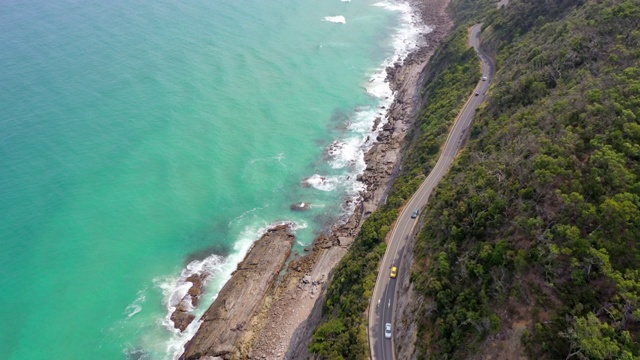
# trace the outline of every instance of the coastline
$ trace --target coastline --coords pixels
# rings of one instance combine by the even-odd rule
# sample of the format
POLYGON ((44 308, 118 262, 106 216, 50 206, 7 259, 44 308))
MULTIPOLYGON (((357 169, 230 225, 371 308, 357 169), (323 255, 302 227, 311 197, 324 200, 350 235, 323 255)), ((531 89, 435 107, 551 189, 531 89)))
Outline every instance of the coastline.
MULTIPOLYGON (((449 0, 414 0, 409 2, 414 14, 420 18, 420 23, 431 27, 431 31, 423 36, 425 41, 405 57, 401 63, 397 62, 386 69, 386 79, 395 96, 386 113, 387 120, 380 130, 375 143, 364 156, 366 168, 358 178, 366 187, 352 214, 346 222, 334 225, 327 234, 317 238, 310 254, 290 261, 279 281, 275 276, 271 279, 265 296, 253 299, 255 311, 250 319, 251 331, 239 330, 245 333, 242 343, 245 356, 252 359, 296 359, 309 357, 308 346, 312 331, 319 323, 325 290, 333 269, 346 253, 358 232, 362 223, 383 201, 398 170, 406 136, 412 128, 416 115, 422 104, 420 93, 424 80, 423 71, 433 53, 450 30, 452 22, 445 13, 449 0)), ((219 296, 209 308, 208 312, 222 301, 223 296, 219 296)), ((193 337, 202 336, 207 330, 201 326, 193 337)), ((256 253, 253 248, 247 255, 245 260, 256 253)), ((376 119, 373 131, 379 124, 381 119, 376 119)))
POLYGON ((367 185, 361 201, 347 223, 334 227, 330 237, 323 242, 319 241, 310 257, 315 255, 315 261, 311 261, 310 267, 312 274, 318 274, 327 280, 323 282, 316 300, 311 292, 295 297, 296 293, 290 294, 295 301, 282 300, 282 305, 272 312, 285 311, 290 305, 297 304, 297 311, 293 322, 303 317, 296 328, 291 330, 291 325, 268 332, 262 338, 269 346, 257 347, 261 352, 256 351, 252 353, 254 359, 282 358, 287 359, 307 359, 312 357, 308 350, 313 330, 320 324, 326 288, 326 284, 330 282, 333 269, 344 255, 359 230, 361 224, 384 200, 401 165, 402 153, 406 136, 413 126, 417 115, 423 104, 421 90, 424 84, 424 71, 431 57, 452 28, 453 23, 446 12, 450 0, 410 0, 409 2, 414 14, 420 18, 421 23, 431 27, 431 31, 424 35, 424 42, 406 56, 403 62, 387 68, 387 80, 396 95, 386 114, 388 121, 384 126, 376 144, 365 155, 366 169, 360 180, 367 185), (291 331, 288 343, 272 341, 274 335, 291 331), (284 349, 282 356, 270 349, 284 349), (328 242, 332 248, 326 248, 328 242), (320 251, 316 249, 319 245, 320 251))

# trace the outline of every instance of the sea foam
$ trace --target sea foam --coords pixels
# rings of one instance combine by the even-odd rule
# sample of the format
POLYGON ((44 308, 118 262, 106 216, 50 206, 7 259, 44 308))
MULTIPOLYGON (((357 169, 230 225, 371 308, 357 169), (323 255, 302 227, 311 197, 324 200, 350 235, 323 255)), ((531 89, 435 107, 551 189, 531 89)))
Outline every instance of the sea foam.
POLYGON ((336 16, 327 16, 323 18, 323 20, 329 22, 346 24, 346 20, 344 16, 340 15, 336 16))
POLYGON ((394 55, 386 60, 384 64, 385 67, 392 64, 397 61, 402 62, 408 54, 419 46, 424 44, 424 35, 431 32, 433 29, 422 22, 421 18, 416 13, 408 2, 381 1, 372 5, 392 11, 401 12, 401 24, 395 33, 392 37, 392 42, 394 49, 394 55))
POLYGON ((137 292, 138 297, 132 302, 132 303, 127 306, 125 310, 125 314, 127 315, 127 319, 131 318, 137 314, 142 311, 142 304, 145 302, 146 298, 146 293, 147 289, 146 288, 137 292))
POLYGON ((340 179, 338 177, 324 176, 317 174, 315 174, 310 177, 304 180, 303 182, 305 186, 310 186, 316 189, 323 191, 331 191, 335 190, 338 184, 340 179))
MULTIPOLYGON (((170 317, 182 299, 191 287, 192 283, 185 280, 190 276, 196 274, 206 274, 205 285, 212 278, 224 276, 225 265, 226 261, 223 257, 216 255, 212 255, 202 260, 195 260, 189 263, 181 272, 179 276, 174 277, 157 278, 153 280, 157 287, 161 289, 163 296, 163 303, 166 309, 166 314, 161 324, 173 334, 166 346, 166 351, 170 359, 177 359, 184 350, 184 346, 189 339, 195 334, 199 326, 198 322, 194 321, 182 332, 174 328, 174 324, 170 317)), ((191 311, 197 310, 192 308, 191 311)))

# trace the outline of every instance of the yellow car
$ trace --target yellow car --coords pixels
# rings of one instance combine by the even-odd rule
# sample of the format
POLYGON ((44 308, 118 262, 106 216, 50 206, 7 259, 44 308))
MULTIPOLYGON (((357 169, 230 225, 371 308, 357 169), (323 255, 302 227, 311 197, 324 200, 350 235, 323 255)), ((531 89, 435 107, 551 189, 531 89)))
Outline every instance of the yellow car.
POLYGON ((396 278, 397 276, 397 267, 393 266, 391 269, 390 276, 390 278, 396 278))

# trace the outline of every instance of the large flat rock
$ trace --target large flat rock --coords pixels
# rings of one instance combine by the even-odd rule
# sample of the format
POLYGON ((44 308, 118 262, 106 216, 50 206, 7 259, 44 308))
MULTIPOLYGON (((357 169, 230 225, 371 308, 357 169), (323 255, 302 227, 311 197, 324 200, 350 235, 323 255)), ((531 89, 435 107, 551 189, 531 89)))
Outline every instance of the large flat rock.
POLYGON ((198 360, 206 356, 220 357, 224 359, 233 359, 239 357, 238 343, 251 323, 251 319, 259 308, 267 292, 272 285, 291 253, 294 237, 288 230, 288 226, 284 225, 272 228, 256 242, 245 258, 238 266, 232 277, 224 286, 214 302, 201 318, 202 323, 198 331, 185 347, 185 351, 179 359, 188 360, 198 360))

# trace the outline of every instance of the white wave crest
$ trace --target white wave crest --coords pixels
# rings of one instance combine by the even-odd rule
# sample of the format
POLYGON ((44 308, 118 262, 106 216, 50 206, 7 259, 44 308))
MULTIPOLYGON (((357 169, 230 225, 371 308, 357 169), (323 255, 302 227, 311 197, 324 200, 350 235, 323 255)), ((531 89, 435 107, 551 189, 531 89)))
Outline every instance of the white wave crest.
POLYGON ((346 24, 346 20, 344 16, 340 15, 336 16, 327 16, 323 18, 323 21, 335 23, 339 23, 346 24))
POLYGON ((310 177, 304 180, 303 183, 304 185, 309 186, 322 191, 331 191, 335 190, 339 183, 339 177, 324 176, 315 174, 310 177))
POLYGON ((330 162, 332 168, 337 169, 348 167, 352 168, 358 172, 358 170, 364 170, 365 165, 363 155, 362 147, 364 140, 361 136, 356 135, 342 140, 339 151, 334 152, 333 158, 330 162))

